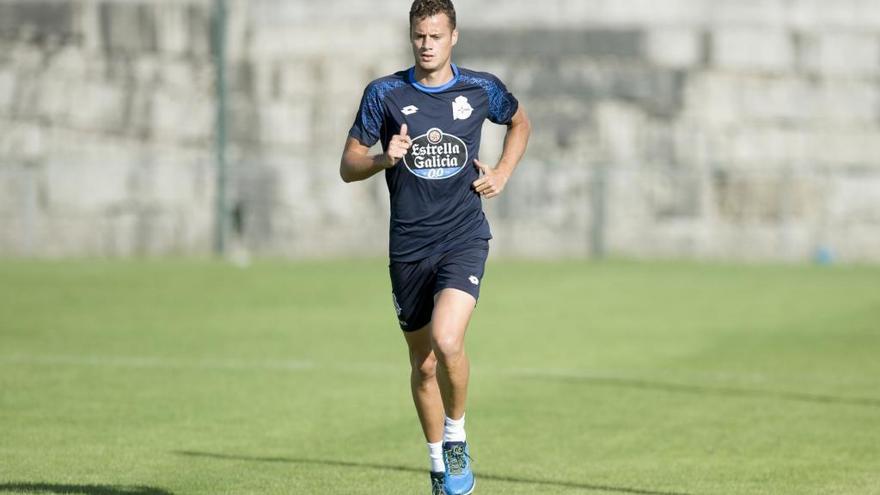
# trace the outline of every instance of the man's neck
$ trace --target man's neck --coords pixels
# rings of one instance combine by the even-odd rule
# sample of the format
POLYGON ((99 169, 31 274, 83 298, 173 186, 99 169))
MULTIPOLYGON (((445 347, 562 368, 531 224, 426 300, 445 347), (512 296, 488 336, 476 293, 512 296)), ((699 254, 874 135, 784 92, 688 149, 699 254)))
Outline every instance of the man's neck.
POLYGON ((417 65, 415 66, 414 79, 421 85, 429 87, 439 87, 451 81, 454 77, 454 72, 451 63, 449 63, 435 71, 429 72, 422 69, 417 65))

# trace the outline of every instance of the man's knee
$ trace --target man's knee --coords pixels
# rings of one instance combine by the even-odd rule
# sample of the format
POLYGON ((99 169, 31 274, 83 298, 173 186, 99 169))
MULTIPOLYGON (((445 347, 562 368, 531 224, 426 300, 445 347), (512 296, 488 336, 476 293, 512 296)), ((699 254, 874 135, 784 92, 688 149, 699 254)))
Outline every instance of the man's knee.
POLYGON ((440 363, 445 366, 457 363, 464 355, 464 338, 467 327, 476 302, 474 296, 466 292, 456 289, 445 289, 437 294, 432 321, 432 332, 431 336, 433 349, 440 363))
POLYGON ((410 358, 412 373, 423 381, 433 378, 436 374, 437 359, 434 353, 430 349, 426 352, 418 352, 410 351, 410 358))
POLYGON ((453 331, 447 332, 439 332, 433 336, 432 343, 437 360, 445 366, 456 363, 464 355, 464 349, 463 334, 453 331))
POLYGON ((433 378, 436 373, 437 360, 432 347, 431 336, 432 328, 430 322, 427 326, 409 334, 405 334, 409 348, 409 354, 412 373, 414 377, 417 377, 424 381, 433 378))

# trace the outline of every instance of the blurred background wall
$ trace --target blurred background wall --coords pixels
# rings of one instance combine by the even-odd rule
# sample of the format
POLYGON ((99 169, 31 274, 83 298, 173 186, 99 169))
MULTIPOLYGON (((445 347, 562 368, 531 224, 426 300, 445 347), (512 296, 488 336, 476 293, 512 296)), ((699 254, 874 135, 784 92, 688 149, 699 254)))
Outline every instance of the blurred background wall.
MULTIPOLYGON (((534 122, 530 149, 503 195, 486 203, 495 236, 494 252, 501 256, 578 257, 601 255, 802 261, 830 255, 841 261, 880 261, 880 2, 875 0, 457 0, 461 38, 454 57, 458 65, 496 73, 519 98, 534 122)), ((215 68, 211 45, 212 1, 203 0, 0 0, 0 256, 118 256, 210 253, 213 242, 216 171, 214 158, 215 68)), ((338 177, 338 159, 366 82, 412 64, 407 39, 409 0, 230 0, 228 14, 229 148, 233 246, 259 254, 297 257, 380 256, 386 253, 388 205, 384 179, 344 185, 338 177)), ((481 159, 490 161, 498 157, 505 128, 486 123, 481 159)))

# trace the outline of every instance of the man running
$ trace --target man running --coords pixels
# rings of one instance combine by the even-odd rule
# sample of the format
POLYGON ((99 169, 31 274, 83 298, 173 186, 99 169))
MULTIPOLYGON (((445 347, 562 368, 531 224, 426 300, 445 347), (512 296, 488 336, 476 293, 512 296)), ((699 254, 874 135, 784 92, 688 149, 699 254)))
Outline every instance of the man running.
POLYGON ((389 253, 393 303, 409 349, 412 396, 428 446, 433 495, 464 495, 472 493, 475 485, 464 426, 469 367, 463 339, 478 298, 491 237, 481 200, 499 195, 526 150, 531 125, 519 103, 496 76, 460 68, 450 61, 458 36, 454 6, 450 0, 414 0, 410 12, 410 37, 415 63, 413 67, 373 81, 366 88, 341 159, 340 174, 344 182, 361 181, 384 170, 391 204, 389 253), (477 160, 484 119, 507 127, 502 156, 494 168, 477 160), (383 154, 369 155, 369 148, 381 140, 383 154))

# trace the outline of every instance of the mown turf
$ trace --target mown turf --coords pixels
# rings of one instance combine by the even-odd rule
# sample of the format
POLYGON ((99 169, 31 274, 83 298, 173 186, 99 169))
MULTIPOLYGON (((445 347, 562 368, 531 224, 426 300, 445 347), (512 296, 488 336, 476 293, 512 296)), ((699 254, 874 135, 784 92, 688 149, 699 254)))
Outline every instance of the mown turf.
MULTIPOLYGON (((405 348, 393 315, 385 263, 377 261, 293 263, 264 260, 245 270, 208 261, 105 262, 0 262, 0 492, 108 495, 233 494, 427 494, 426 452, 410 400, 405 348)), ((710 265, 682 263, 497 262, 489 265, 480 302, 467 341, 474 368, 467 426, 478 476, 478 494, 880 494, 880 268, 710 265)))

